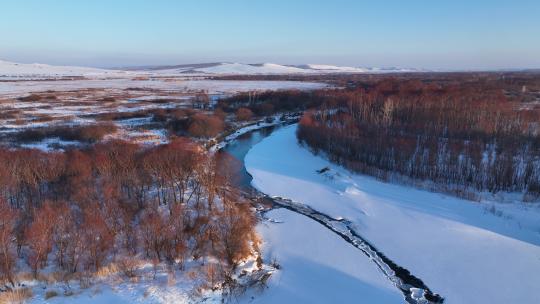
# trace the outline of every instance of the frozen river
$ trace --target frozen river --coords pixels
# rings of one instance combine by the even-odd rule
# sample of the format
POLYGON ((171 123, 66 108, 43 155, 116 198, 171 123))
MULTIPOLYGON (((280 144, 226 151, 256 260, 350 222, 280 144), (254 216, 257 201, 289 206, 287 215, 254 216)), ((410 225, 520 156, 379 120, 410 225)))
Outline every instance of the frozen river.
MULTIPOLYGON (((356 175, 317 156, 297 144, 295 133, 296 125, 276 129, 270 136, 258 134, 247 135, 253 148, 243 149, 247 171, 253 178, 250 184, 267 195, 283 197, 308 206, 334 219, 341 219, 349 224, 365 239, 398 265, 405 268, 445 299, 445 303, 540 303, 540 257, 539 214, 538 207, 516 204, 497 206, 502 213, 493 214, 485 210, 494 205, 489 202, 475 203, 440 194, 382 182, 366 176, 356 175), (316 172, 324 168, 329 168, 323 174, 316 172)), ((270 211, 266 216, 273 220, 262 222, 259 228, 264 240, 264 251, 267 258, 276 258, 284 267, 272 278, 269 290, 255 298, 255 302, 268 303, 275 301, 297 303, 327 303, 332 299, 339 302, 403 303, 403 295, 374 262, 338 235, 315 221, 283 209, 270 211)))

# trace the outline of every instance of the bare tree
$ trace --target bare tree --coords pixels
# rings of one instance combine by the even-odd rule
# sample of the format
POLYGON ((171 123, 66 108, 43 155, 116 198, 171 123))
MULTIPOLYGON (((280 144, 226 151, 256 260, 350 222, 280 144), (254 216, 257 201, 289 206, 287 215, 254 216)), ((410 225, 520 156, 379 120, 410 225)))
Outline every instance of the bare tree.
POLYGON ((15 242, 14 244, 15 236, 14 234, 19 212, 12 207, 4 200, 0 198, 0 279, 8 281, 13 287, 15 284, 14 279, 15 257, 16 259, 15 246, 15 242))

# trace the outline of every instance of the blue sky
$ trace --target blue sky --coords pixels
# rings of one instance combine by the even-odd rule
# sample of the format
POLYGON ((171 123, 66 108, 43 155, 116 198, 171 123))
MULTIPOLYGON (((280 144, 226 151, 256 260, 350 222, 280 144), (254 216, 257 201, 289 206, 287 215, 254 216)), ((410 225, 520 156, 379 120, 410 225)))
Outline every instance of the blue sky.
POLYGON ((112 66, 228 61, 253 63, 272 62, 287 64, 320 63, 361 66, 390 66, 457 69, 540 68, 540 0, 488 1, 479 0, 429 1, 404 0, 400 1, 328 0, 151 0, 0 0, 0 58, 11 61, 85 65, 105 67, 112 66))

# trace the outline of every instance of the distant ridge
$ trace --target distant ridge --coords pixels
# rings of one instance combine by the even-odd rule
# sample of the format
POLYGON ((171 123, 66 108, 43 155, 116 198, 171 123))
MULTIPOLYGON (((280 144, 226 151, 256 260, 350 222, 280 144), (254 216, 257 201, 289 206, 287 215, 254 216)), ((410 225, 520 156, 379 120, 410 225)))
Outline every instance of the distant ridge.
POLYGON ((373 73, 422 72, 427 71, 418 69, 388 68, 367 68, 327 65, 317 64, 295 65, 283 65, 272 63, 246 64, 242 63, 221 62, 217 63, 190 64, 171 66, 155 66, 147 69, 155 72, 164 73, 202 74, 227 75, 254 75, 277 74, 329 74, 344 73, 348 74, 355 73, 373 73))
POLYGON ((31 78, 80 76, 83 77, 112 77, 131 76, 139 74, 150 75, 154 74, 159 75, 258 75, 317 74, 346 74, 379 73, 420 72, 424 72, 427 70, 394 68, 365 68, 317 64, 295 65, 284 65, 272 63, 264 63, 252 64, 225 62, 204 63, 160 66, 146 66, 112 69, 103 69, 87 67, 67 66, 59 66, 35 63, 29 64, 9 62, 0 60, 0 77, 31 78))
POLYGON ((0 77, 20 77, 29 78, 52 77, 87 76, 87 77, 104 76, 117 76, 126 72, 102 69, 87 67, 67 66, 58 66, 45 64, 35 63, 28 64, 5 61, 0 60, 0 77))

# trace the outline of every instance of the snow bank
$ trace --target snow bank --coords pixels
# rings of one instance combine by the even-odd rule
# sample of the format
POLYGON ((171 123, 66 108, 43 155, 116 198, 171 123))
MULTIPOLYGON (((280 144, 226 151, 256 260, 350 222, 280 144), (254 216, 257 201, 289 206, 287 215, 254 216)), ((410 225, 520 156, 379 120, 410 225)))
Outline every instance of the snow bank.
MULTIPOLYGON (((254 147, 246 157, 246 169, 254 176, 253 185, 269 195, 286 197, 309 205, 318 210, 336 218, 342 217, 354 222, 358 232, 391 259, 421 279, 434 291, 445 297, 447 303, 540 303, 540 291, 537 287, 540 283, 540 211, 538 207, 519 204, 494 205, 503 213, 498 215, 487 211, 492 204, 488 202, 475 203, 399 185, 387 184, 366 176, 354 175, 299 146, 295 134, 296 126, 281 129, 254 147), (330 170, 321 175, 315 171, 326 167, 330 170)), ((295 230, 288 230, 268 242, 278 242, 279 237, 286 237, 295 230)), ((337 244, 333 250, 340 250, 337 244)), ((344 241, 341 246, 349 246, 344 241)), ((337 261, 342 257, 336 255, 337 261)))

